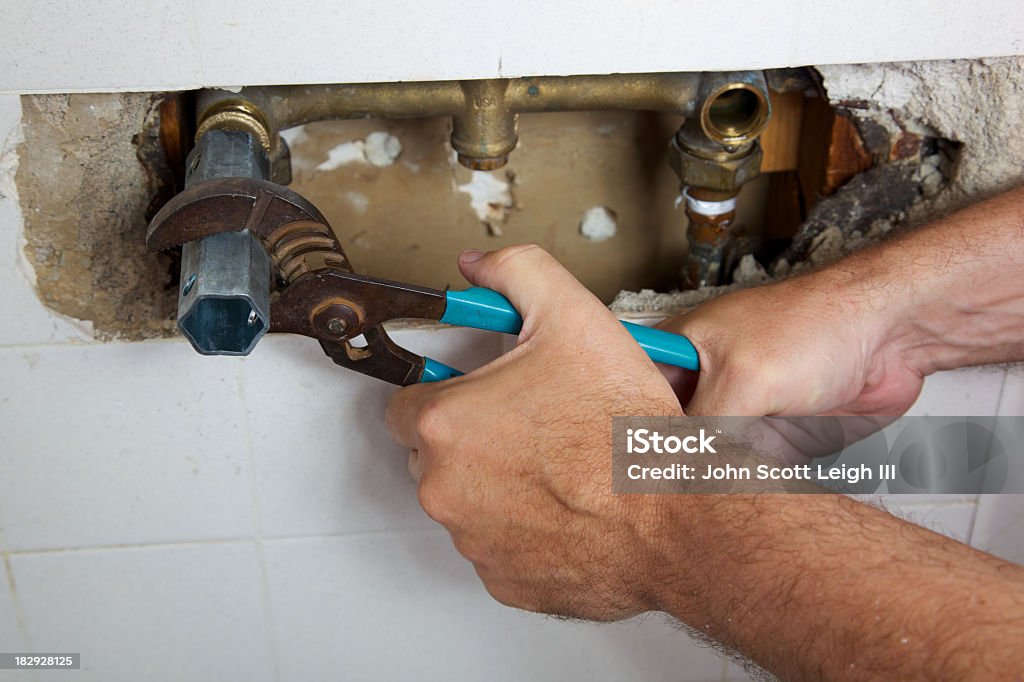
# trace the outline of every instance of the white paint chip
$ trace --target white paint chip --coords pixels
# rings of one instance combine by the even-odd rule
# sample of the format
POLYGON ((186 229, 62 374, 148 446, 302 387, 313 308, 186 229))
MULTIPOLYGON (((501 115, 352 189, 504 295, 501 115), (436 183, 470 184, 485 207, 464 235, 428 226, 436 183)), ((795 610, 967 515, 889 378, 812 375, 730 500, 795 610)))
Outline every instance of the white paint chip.
POLYGON ((373 132, 366 137, 364 148, 365 158, 371 164, 378 167, 385 167, 393 164, 400 154, 402 150, 401 142, 397 137, 386 132, 373 132))
POLYGON ((487 171, 472 171, 472 176, 469 182, 458 186, 458 191, 468 194, 470 198, 470 203, 480 220, 486 224, 493 226, 504 221, 508 210, 513 206, 510 183, 506 180, 502 179, 487 171))
POLYGON ((292 147, 299 142, 305 139, 307 136, 305 125, 300 125, 285 129, 280 131, 280 135, 289 147, 292 147))
POLYGON ((377 167, 391 166, 401 153, 402 147, 400 140, 390 133, 377 131, 369 134, 365 140, 355 140, 342 143, 329 150, 327 159, 322 162, 315 169, 319 171, 326 171, 333 170, 350 163, 367 163, 377 167))
POLYGON ((328 154, 328 158, 317 166, 315 170, 322 171, 327 171, 336 169, 344 165, 355 162, 366 162, 364 150, 365 144, 363 140, 356 140, 347 142, 340 144, 329 150, 328 154))
POLYGON ((605 206, 596 206, 587 210, 584 214, 580 224, 580 232, 582 236, 591 241, 604 241, 614 236, 617 231, 617 216, 615 212, 605 206))

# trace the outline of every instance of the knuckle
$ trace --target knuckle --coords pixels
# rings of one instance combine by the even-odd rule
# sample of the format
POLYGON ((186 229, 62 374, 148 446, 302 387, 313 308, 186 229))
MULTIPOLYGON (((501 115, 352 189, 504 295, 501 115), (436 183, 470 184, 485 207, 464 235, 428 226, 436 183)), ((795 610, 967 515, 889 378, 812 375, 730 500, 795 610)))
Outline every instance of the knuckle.
POLYGON ((485 548, 478 542, 468 538, 464 535, 460 534, 453 536, 453 544, 458 552, 467 560, 479 567, 487 564, 488 554, 485 548))
POLYGON ((492 581, 484 580, 484 585, 486 590, 493 599, 504 606, 516 608, 522 608, 524 605, 521 599, 521 591, 513 587, 508 583, 504 581, 492 581))
POLYGON ((451 412, 446 401, 439 397, 434 397, 426 401, 421 407, 415 418, 415 428, 422 441, 426 443, 436 443, 443 442, 451 432, 455 424, 451 416, 451 412))
POLYGON ((552 258, 544 249, 534 242, 501 248, 493 253, 493 267, 496 269, 503 269, 514 265, 518 265, 528 259, 541 260, 552 258))
POLYGON ((417 496, 420 505, 429 518, 445 526, 452 518, 452 503, 437 484, 436 479, 425 477, 420 483, 417 490, 417 496))

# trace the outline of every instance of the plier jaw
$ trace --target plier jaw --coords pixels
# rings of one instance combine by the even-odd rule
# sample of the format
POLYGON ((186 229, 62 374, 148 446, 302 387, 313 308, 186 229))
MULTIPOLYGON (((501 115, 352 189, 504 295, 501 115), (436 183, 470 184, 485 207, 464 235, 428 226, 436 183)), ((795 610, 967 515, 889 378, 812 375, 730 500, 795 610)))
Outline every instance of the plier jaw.
POLYGON ((397 319, 441 320, 447 306, 446 295, 443 291, 359 275, 351 272, 328 268, 303 275, 286 287, 271 307, 271 331, 299 334, 317 339, 328 356, 338 365, 399 385, 407 385, 422 381, 429 360, 394 344, 382 326, 385 322, 397 319), (365 345, 357 346, 350 340, 360 336, 365 340, 365 345))

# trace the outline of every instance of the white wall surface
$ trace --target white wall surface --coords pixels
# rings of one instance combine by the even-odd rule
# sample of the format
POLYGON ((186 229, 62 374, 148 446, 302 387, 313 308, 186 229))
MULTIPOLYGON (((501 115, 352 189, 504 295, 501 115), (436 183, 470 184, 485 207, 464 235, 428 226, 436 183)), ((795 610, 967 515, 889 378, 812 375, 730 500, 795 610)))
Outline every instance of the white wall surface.
POLYGON ((294 0, 285 4, 269 0, 89 0, 11 0, 0 6, 0 92, 153 91, 250 84, 360 82, 682 70, 689 71, 1014 55, 1024 52, 1024 5, 1018 0, 963 2, 959 0, 768 0, 656 0, 518 1, 422 0, 294 0))
MULTIPOLYGON (((743 674, 657 618, 608 626, 565 623, 507 609, 492 601, 448 539, 419 509, 405 469, 406 453, 386 438, 381 413, 393 388, 332 366, 313 341, 269 336, 249 358, 200 358, 181 340, 104 344, 92 342, 81 325, 46 311, 34 294, 21 252, 21 217, 12 180, 20 109, 16 96, 0 97, 0 268, 0 509, 0 651, 82 652, 83 671, 28 674, 0 671, 0 680, 160 681, 289 680, 666 680, 685 681, 741 679, 743 674)), ((899 512, 950 534, 1020 558, 1024 528, 984 501, 976 524, 977 500, 969 496, 892 499, 899 512)), ((931 378, 916 413, 988 414, 1024 406, 1024 381, 1005 379, 1004 371, 982 369, 931 378)), ((501 338, 478 331, 402 331, 396 341, 466 369, 502 351, 501 338)))

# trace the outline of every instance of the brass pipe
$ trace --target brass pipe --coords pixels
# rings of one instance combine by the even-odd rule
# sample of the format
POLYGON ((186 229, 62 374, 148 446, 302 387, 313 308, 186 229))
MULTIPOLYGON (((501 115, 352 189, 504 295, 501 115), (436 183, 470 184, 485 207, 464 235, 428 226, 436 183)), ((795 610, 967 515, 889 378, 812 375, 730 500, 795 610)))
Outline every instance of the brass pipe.
POLYGON ((198 118, 200 122, 229 110, 250 108, 260 112, 268 123, 274 139, 280 130, 315 121, 331 119, 449 116, 453 118, 452 142, 462 164, 475 168, 495 168, 503 166, 516 143, 516 126, 518 113, 589 110, 652 110, 687 116, 696 114, 700 105, 699 92, 708 75, 697 73, 657 73, 422 82, 403 82, 333 85, 247 87, 237 93, 221 90, 203 90, 198 101, 198 118))

